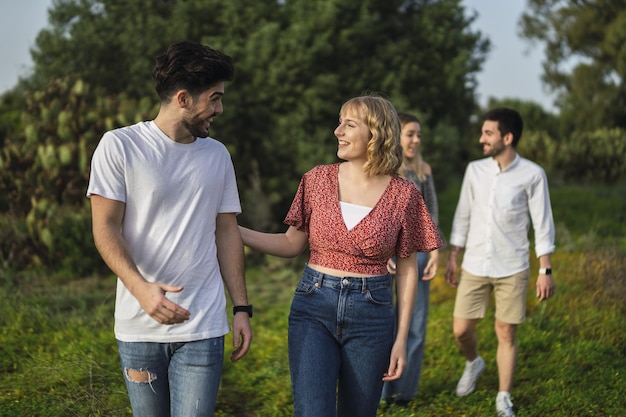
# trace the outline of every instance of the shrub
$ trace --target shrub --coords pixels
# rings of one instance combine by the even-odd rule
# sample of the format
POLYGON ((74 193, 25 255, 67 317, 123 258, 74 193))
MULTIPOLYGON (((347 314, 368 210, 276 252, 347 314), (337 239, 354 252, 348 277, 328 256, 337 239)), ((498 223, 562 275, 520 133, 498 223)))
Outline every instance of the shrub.
POLYGON ((83 82, 69 78, 52 80, 45 89, 25 95, 26 110, 21 115, 23 129, 6 137, 0 151, 0 188, 4 191, 0 197, 0 224, 2 228, 2 239, 0 243, 0 267, 15 269, 39 267, 62 268, 71 266, 77 268, 74 272, 80 273, 101 264, 98 256, 93 256, 89 207, 85 196, 89 175, 89 165, 92 154, 102 134, 107 130, 147 118, 152 109, 149 101, 128 100, 124 97, 102 97, 83 82))
POLYGON ((626 158, 626 130, 615 128, 611 129, 602 129, 591 132, 575 132, 568 141, 561 144, 556 162, 556 168, 566 181, 580 181, 611 184, 618 182, 626 177, 626 166, 623 162, 626 158))
POLYGON ((546 131, 531 131, 531 132, 525 133, 519 143, 517 150, 520 155, 540 165, 546 172, 549 177, 554 171, 554 167, 557 162, 559 145, 546 131))

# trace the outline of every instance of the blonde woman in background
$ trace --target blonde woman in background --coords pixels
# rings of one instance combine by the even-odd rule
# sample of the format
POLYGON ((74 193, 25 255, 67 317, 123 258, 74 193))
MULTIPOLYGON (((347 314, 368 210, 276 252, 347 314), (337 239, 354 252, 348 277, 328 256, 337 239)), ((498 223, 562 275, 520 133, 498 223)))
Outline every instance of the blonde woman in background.
MULTIPOLYGON (((403 406, 416 396, 421 372, 421 368, 425 344, 429 299, 430 280, 436 277, 439 253, 437 249, 430 252, 418 252, 417 257, 417 264, 419 277, 415 304, 412 312, 407 343, 407 365, 401 377, 393 381, 385 382, 382 395, 383 401, 394 402, 403 406)), ((401 124, 401 144, 403 151, 403 163, 400 169, 400 173, 402 177, 411 181, 421 193, 430 215, 438 226, 438 204, 431 166, 423 160, 420 150, 421 138, 421 125, 419 119, 411 114, 399 112, 398 114, 401 124)), ((389 261, 390 272, 395 272, 395 259, 389 261)))

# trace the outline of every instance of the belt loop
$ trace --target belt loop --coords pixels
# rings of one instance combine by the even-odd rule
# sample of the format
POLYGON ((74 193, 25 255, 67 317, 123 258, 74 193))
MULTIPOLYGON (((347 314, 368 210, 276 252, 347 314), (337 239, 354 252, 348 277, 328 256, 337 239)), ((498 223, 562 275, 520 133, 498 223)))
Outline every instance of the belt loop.
POLYGON ((367 288, 366 282, 368 281, 364 278, 361 278, 362 286, 362 293, 367 293, 368 289, 367 288))
POLYGON ((316 278, 315 283, 314 285, 318 288, 322 288, 323 286, 324 278, 324 274, 316 271, 316 278))

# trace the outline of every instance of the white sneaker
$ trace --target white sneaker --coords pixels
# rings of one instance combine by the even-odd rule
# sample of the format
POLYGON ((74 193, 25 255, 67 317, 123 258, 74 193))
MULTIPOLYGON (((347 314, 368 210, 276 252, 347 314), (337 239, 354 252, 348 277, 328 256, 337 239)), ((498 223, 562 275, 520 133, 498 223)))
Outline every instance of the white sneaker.
POLYGON ((501 391, 503 392, 499 392, 496 398, 496 409, 498 417, 515 417, 515 415, 512 408, 513 406, 510 396, 509 392, 501 391))
POLYGON ((457 396, 465 396, 471 394, 475 390, 476 382, 479 376, 485 369, 485 363, 481 356, 478 356, 474 361, 470 362, 466 362, 465 370, 457 385, 456 392, 457 396))

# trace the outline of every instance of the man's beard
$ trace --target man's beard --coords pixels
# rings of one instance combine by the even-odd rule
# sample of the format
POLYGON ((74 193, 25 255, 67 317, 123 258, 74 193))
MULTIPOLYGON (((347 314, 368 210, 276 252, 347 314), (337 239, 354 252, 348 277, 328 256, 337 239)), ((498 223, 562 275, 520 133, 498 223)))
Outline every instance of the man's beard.
POLYGON ((195 138, 205 138, 209 136, 209 129, 204 128, 206 118, 205 120, 200 121, 196 122, 185 120, 183 121, 183 125, 190 134, 195 138))
POLYGON ((484 155, 487 156, 491 157, 495 157, 499 155, 503 152, 505 148, 503 143, 499 141, 496 145, 492 145, 484 150, 484 155))

